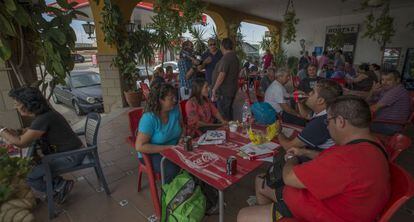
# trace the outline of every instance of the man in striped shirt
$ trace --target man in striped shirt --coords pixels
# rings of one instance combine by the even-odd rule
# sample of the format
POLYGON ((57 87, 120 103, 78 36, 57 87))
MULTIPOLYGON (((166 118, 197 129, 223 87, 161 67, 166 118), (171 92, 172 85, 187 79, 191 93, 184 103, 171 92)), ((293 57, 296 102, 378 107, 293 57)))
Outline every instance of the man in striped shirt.
MULTIPOLYGON (((368 102, 372 103, 371 109, 374 114, 376 120, 389 120, 399 122, 405 122, 409 118, 410 114, 413 110, 411 110, 412 105, 411 102, 411 98, 408 91, 406 90, 400 82, 400 74, 397 70, 393 70, 382 74, 382 84, 376 83, 375 82, 373 86, 368 97, 368 102)), ((371 125, 372 132, 379 133, 387 135, 392 135, 400 130, 401 130, 402 126, 377 122, 374 121, 371 125)))

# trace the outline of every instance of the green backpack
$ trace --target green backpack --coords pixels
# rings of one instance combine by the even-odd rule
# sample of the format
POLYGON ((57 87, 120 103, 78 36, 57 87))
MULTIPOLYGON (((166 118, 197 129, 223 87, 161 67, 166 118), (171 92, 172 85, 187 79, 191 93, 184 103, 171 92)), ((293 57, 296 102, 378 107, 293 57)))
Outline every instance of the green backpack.
POLYGON ((168 184, 164 184, 162 187, 162 195, 161 199, 162 209, 161 222, 198 222, 202 220, 204 216, 206 208, 206 198, 202 192, 200 186, 198 186, 192 177, 185 171, 183 171, 178 175, 168 184))

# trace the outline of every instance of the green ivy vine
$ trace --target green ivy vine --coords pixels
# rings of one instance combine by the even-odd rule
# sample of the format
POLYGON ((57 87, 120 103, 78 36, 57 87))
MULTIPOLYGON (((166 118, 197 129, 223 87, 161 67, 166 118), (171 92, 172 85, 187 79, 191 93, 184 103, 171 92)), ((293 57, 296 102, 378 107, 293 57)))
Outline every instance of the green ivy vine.
POLYGON ((299 20, 300 19, 296 18, 296 13, 294 9, 291 9, 285 13, 284 17, 283 30, 284 28, 283 38, 285 43, 289 44, 296 41, 296 35, 297 29, 296 31, 296 26, 299 22, 299 20))

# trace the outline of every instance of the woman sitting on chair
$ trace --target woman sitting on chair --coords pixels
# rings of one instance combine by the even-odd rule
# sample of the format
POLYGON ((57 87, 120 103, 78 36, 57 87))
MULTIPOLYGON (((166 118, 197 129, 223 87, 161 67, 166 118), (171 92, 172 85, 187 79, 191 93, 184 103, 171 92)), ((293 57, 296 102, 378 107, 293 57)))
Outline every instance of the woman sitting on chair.
POLYGON ((193 81, 191 95, 190 99, 186 102, 185 108, 187 115, 187 122, 190 131, 190 135, 195 135, 199 136, 203 132, 210 128, 213 128, 221 126, 227 123, 218 111, 216 107, 211 103, 208 97, 209 89, 208 82, 203 78, 198 78, 193 81), (214 123, 216 119, 221 123, 214 123))
MULTIPOLYGON (((171 145, 176 145, 179 141, 182 133, 181 120, 179 109, 177 105, 176 96, 177 93, 175 88, 169 84, 162 83, 151 88, 150 94, 144 110, 144 113, 139 122, 138 133, 136 141, 136 149, 139 153, 139 160, 143 163, 142 153, 149 154, 152 162, 152 168, 156 173, 160 173, 160 162, 162 157, 159 153, 165 150, 171 145)), ((167 160, 166 162, 165 180, 167 183, 171 181, 179 171, 179 167, 167 160)))
MULTIPOLYGON (((20 136, 16 131, 1 127, 0 132, 0 136, 4 138, 7 142, 21 148, 29 146, 36 142, 42 150, 43 155, 74 150, 81 148, 83 144, 62 115, 52 109, 42 94, 37 88, 29 87, 14 89, 10 91, 9 96, 13 99, 17 110, 21 116, 26 117, 33 118, 31 125, 20 136)), ((27 182, 35 191, 44 193, 46 190, 46 184, 44 180, 45 170, 41 164, 37 164, 27 176, 27 182)), ((73 180, 65 180, 61 177, 55 177, 53 183, 56 200, 60 204, 66 199, 67 195, 71 190, 74 184, 73 180)), ((73 156, 55 159, 49 164, 52 171, 64 168, 71 167, 78 165, 83 161, 84 155, 73 156)))

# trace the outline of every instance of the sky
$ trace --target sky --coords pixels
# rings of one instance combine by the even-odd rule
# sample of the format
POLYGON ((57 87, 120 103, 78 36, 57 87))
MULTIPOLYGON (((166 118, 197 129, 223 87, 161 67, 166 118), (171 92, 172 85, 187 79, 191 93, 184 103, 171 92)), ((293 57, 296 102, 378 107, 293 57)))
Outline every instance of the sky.
MULTIPOLYGON (((244 41, 253 44, 257 44, 261 41, 264 34, 268 29, 266 27, 249 23, 241 22, 241 32, 244 37, 244 41)), ((92 40, 88 39, 88 35, 84 31, 82 25, 87 22, 77 20, 73 20, 71 25, 76 33, 78 43, 92 43, 92 40)), ((212 30, 215 25, 213 20, 207 15, 207 25, 204 27, 205 31, 204 39, 208 39, 212 34, 212 30)), ((45 0, 49 4, 55 2, 55 0, 45 0)), ((183 33, 184 37, 188 37, 191 35, 188 33, 183 33)))

